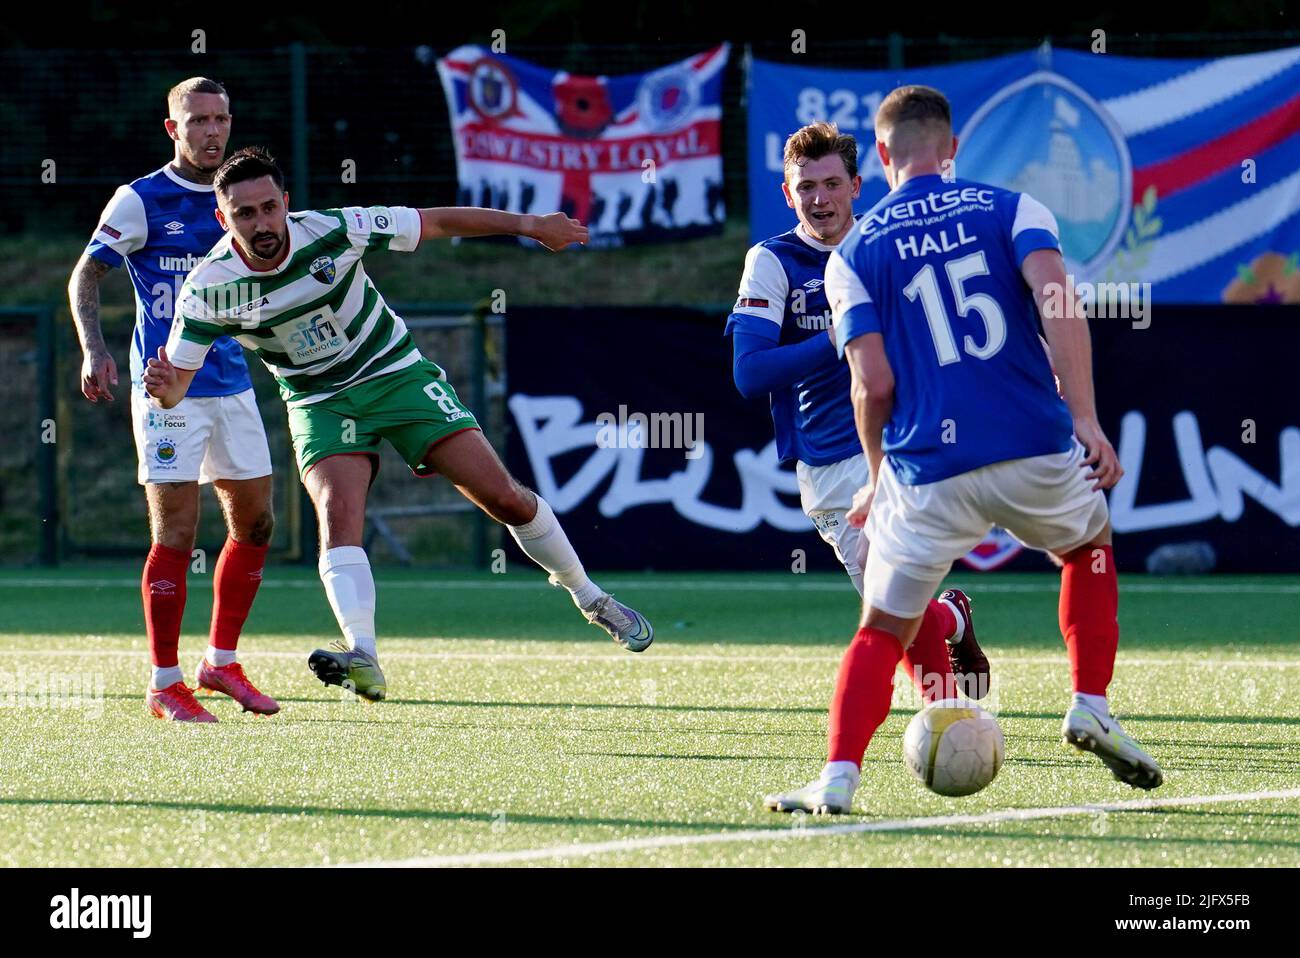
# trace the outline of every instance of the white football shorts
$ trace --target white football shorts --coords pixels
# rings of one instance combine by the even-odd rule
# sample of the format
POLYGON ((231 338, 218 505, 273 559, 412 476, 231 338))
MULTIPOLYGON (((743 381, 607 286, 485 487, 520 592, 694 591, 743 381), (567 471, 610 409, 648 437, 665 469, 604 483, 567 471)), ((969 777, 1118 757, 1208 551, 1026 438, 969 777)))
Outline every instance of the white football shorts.
POLYGON ((138 480, 139 484, 192 481, 207 483, 220 479, 241 480, 271 475, 272 469, 268 444, 252 388, 237 394, 214 397, 187 397, 170 410, 160 409, 144 391, 132 390, 131 409, 138 460, 138 480))
POLYGON ((795 464, 803 512, 811 519, 820 535, 832 548, 856 587, 861 591, 861 558, 865 552, 862 530, 850 526, 845 517, 856 492, 870 482, 870 471, 865 455, 861 453, 825 466, 811 466, 801 461, 795 464))
POLYGON ((865 595, 871 606, 887 613, 908 618, 920 615, 956 559, 966 554, 997 524, 1029 548, 1060 554, 1086 544, 1099 535, 1109 519, 1106 497, 1086 479, 1088 469, 1080 467, 1087 454, 1077 439, 1067 452, 999 462, 926 485, 904 485, 898 481, 886 458, 865 529, 872 545, 865 566, 865 595))

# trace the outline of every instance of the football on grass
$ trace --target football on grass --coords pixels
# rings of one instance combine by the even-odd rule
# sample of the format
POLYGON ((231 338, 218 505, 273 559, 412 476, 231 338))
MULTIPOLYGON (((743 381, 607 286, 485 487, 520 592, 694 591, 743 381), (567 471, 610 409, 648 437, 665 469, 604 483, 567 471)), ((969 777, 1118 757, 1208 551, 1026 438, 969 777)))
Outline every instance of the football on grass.
POLYGON ((1002 731, 993 716, 971 701, 960 699, 946 699, 929 705, 912 718, 904 736, 903 753, 908 768, 929 789, 943 796, 963 796, 977 793, 993 780, 1003 761, 1004 741, 1002 731))

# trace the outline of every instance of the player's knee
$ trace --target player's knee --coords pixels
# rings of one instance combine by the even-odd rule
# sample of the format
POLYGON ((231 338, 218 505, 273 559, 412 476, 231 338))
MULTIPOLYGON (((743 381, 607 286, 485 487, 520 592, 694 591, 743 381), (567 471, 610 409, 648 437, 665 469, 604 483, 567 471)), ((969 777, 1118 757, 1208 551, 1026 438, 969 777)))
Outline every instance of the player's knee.
POLYGON ((535 494, 513 479, 492 490, 485 499, 484 505, 488 512, 498 521, 511 526, 522 525, 531 521, 536 515, 537 508, 535 494))
POLYGON ((321 531, 322 543, 326 549, 346 545, 360 545, 363 536, 365 517, 365 502, 327 488, 318 491, 315 497, 318 525, 321 531))
POLYGON ((256 546, 264 546, 270 543, 274 528, 274 517, 270 509, 261 511, 239 529, 234 531, 234 535, 237 540, 256 546))
POLYGON ((188 552, 193 549, 196 533, 192 526, 189 530, 173 527, 156 527, 153 531, 153 542, 171 549, 188 552))
POLYGON ((193 548, 197 530, 198 510, 196 502, 160 500, 150 503, 150 523, 153 542, 170 548, 188 551, 193 548))

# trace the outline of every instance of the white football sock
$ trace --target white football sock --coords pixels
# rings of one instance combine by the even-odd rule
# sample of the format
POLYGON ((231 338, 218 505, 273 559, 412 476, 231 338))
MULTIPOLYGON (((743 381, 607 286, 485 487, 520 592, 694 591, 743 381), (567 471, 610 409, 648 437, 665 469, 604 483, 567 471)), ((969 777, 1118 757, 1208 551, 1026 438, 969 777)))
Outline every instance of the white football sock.
POLYGON ((947 599, 940 598, 939 601, 950 609, 955 617, 956 625, 956 632, 945 640, 951 645, 955 645, 961 641, 964 636, 965 626, 965 619, 959 607, 953 602, 947 599))
POLYGON ((850 578, 856 590, 860 597, 863 597, 863 589, 864 573, 861 571, 853 573, 849 573, 850 578))
POLYGON ((835 778, 848 777, 856 786, 860 777, 860 768, 855 762, 845 760, 826 763, 820 777, 821 781, 829 781, 835 778))
POLYGON ((1102 718, 1110 717, 1110 712, 1106 695, 1097 695, 1078 692, 1073 692, 1072 706, 1082 706, 1102 718))
POLYGON ((218 667, 234 664, 237 660, 237 654, 236 650, 231 650, 221 649, 208 645, 205 655, 206 660, 211 666, 218 667))
POLYGON ((164 689, 171 685, 183 680, 183 674, 180 666, 166 667, 152 666, 151 688, 156 691, 164 689))
POLYGON ((325 550, 320 557, 318 567, 326 594, 339 626, 350 649, 362 652, 377 660, 375 617, 376 603, 376 590, 367 554, 363 548, 355 546, 342 546, 325 550))
POLYGON ((565 588, 570 592, 576 605, 580 608, 588 607, 603 596, 604 592, 587 576, 580 560, 550 507, 542 497, 536 496, 537 512, 533 520, 517 526, 507 526, 510 533, 520 547, 531 559, 548 572, 565 588))

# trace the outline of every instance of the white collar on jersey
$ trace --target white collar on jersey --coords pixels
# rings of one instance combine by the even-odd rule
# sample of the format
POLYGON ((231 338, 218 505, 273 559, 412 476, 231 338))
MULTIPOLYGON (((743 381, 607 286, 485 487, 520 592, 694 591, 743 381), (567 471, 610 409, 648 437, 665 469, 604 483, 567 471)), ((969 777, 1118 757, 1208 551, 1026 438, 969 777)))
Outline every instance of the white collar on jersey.
POLYGON ((826 245, 808 235, 805 230, 803 223, 800 222, 795 229, 796 234, 804 243, 817 250, 822 251, 832 251, 836 249, 837 245, 826 245))
POLYGON ((201 184, 191 182, 183 178, 173 171, 169 163, 162 168, 162 172, 174 183, 187 189, 197 192, 213 192, 214 188, 212 184, 201 184))

